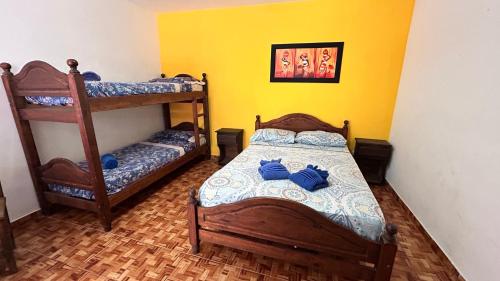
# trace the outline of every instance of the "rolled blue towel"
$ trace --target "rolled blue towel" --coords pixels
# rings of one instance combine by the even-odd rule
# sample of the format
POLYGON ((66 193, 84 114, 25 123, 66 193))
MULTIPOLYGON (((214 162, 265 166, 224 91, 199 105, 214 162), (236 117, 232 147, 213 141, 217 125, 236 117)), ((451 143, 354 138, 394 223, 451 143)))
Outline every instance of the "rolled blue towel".
POLYGON ((115 156, 111 154, 105 154, 101 156, 101 160, 103 168, 106 169, 113 169, 117 167, 118 166, 118 162, 115 156))
POLYGON ((263 160, 259 163, 262 165, 258 169, 258 171, 265 181, 266 180, 273 180, 288 179, 288 178, 290 174, 286 167, 282 164, 280 163, 281 159, 277 159, 279 160, 270 160, 272 161, 263 160))
POLYGON ((96 73, 91 71, 85 71, 87 72, 83 72, 82 75, 85 81, 101 81, 101 77, 96 73))
POLYGON ((296 184, 309 191, 314 191, 328 186, 328 181, 319 174, 314 167, 310 168, 304 169, 292 174, 290 174, 289 179, 296 184))

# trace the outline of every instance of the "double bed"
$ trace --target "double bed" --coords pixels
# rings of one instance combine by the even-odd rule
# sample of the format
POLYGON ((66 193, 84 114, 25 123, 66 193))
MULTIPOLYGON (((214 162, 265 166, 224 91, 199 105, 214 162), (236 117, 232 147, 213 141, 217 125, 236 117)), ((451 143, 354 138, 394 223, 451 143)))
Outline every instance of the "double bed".
MULTIPOLYGON (((301 144, 283 144, 264 142, 251 142, 248 148, 229 163, 210 177, 201 187, 197 198, 195 191, 191 191, 188 207, 188 213, 191 245, 194 253, 198 253, 200 241, 210 242, 278 258, 288 259, 292 262, 322 267, 347 278, 367 280, 389 280, 397 247, 395 242, 396 226, 386 223, 379 206, 347 147, 330 147, 301 144), (316 165, 329 172, 328 187, 311 193, 288 180, 276 180, 264 181, 257 170, 260 160, 268 160, 281 158, 284 165, 292 174, 310 164, 316 165)), ((291 130, 296 132, 317 130, 340 133, 346 138, 348 133, 348 122, 346 121, 343 128, 336 128, 311 116, 303 114, 291 114, 262 124, 257 116, 256 129, 271 128, 291 130)))

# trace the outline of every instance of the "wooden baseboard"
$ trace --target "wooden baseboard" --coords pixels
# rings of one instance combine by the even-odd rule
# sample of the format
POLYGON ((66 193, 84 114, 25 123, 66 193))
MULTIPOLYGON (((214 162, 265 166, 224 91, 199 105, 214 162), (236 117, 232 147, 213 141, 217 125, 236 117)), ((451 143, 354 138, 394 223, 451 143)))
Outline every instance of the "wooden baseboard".
POLYGON ((26 222, 38 217, 42 216, 41 210, 37 210, 16 220, 12 222, 11 223, 12 228, 14 229, 18 227, 26 222))
POLYGON ((456 268, 449 259, 439 246, 434 240, 423 226, 400 197, 395 191, 393 187, 387 182, 386 182, 385 186, 397 200, 403 208, 405 212, 411 219, 419 229, 426 237, 431 243, 431 246, 434 252, 438 255, 441 260, 446 261, 445 264, 449 264, 449 268, 451 272, 453 272, 454 276, 451 276, 461 281, 467 281, 461 275, 456 268))

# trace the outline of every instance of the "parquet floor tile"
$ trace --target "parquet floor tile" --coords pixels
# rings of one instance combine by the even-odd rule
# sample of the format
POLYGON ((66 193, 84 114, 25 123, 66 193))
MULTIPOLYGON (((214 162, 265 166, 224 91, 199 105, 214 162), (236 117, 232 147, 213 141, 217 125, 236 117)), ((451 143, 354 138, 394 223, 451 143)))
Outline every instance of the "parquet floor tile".
MULTIPOLYGON (((297 281, 316 281, 339 280, 329 273, 267 257, 207 243, 202 243, 200 254, 191 255, 188 239, 186 208, 187 196, 190 188, 199 187, 219 166, 213 161, 204 161, 194 165, 185 172, 181 172, 150 188, 128 200, 113 210, 114 217, 113 228, 110 232, 103 232, 94 214, 70 208, 60 208, 48 217, 35 217, 17 226, 14 230, 17 244, 16 254, 19 273, 1 279, 10 280, 179 280, 185 281, 208 280, 280 281, 288 280, 297 281)), ((399 248, 396 259, 392 280, 400 281, 404 280, 417 281, 429 280, 448 281, 458 280, 451 264, 434 250, 435 246, 406 211, 391 191, 387 187, 381 186, 372 189, 381 206, 388 221, 399 224, 399 248)))

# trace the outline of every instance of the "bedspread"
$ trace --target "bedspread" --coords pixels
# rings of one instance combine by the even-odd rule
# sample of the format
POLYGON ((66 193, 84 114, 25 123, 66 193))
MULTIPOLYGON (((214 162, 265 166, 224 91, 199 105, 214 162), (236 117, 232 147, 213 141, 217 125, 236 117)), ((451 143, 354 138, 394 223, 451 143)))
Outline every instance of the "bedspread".
POLYGON ((220 170, 213 174, 201 187, 199 192, 201 205, 207 207, 236 202, 244 199, 256 197, 272 197, 286 199, 298 202, 310 207, 321 213, 336 223, 353 231, 366 239, 377 240, 382 233, 385 222, 382 212, 376 200, 353 158, 346 147, 340 148, 330 148, 307 145, 287 144, 276 145, 253 143, 240 154, 220 170), (276 180, 264 181, 258 172, 259 160, 268 160, 280 158, 291 174, 305 168, 307 164, 318 165, 320 169, 327 169, 330 175, 328 179, 329 187, 312 192, 303 189, 289 180, 276 180))
MULTIPOLYGON (((123 96, 146 94, 163 94, 184 92, 203 91, 203 86, 199 84, 200 82, 196 83, 188 81, 181 83, 146 82, 133 83, 117 82, 85 81, 85 87, 89 97, 100 97, 123 96)), ((36 96, 27 96, 26 99, 29 103, 50 106, 64 106, 74 104, 71 97, 36 96)))
MULTIPOLYGON (((161 142, 148 143, 153 139, 147 141, 130 145, 111 152, 118 159, 118 167, 114 169, 103 169, 103 173, 107 194, 110 195, 117 193, 127 187, 127 185, 144 176, 158 169, 162 166, 182 156, 183 152, 189 152, 195 148, 195 144, 187 141, 177 140, 166 140, 162 143, 167 145, 154 145, 161 142)), ((50 190, 72 196, 91 200, 95 199, 93 191, 85 190, 73 187, 55 184, 48 184, 50 190)), ((82 161, 77 164, 84 170, 88 170, 88 165, 86 161, 82 161)))

